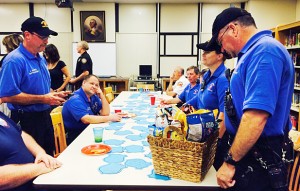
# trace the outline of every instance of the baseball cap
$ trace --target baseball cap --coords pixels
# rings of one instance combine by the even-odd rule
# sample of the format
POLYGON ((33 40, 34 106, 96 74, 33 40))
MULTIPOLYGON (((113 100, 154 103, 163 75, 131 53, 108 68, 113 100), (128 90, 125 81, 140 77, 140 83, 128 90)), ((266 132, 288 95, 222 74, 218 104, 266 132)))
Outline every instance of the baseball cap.
POLYGON ((48 24, 47 25, 46 21, 39 17, 30 17, 22 23, 21 28, 22 31, 34 32, 41 36, 47 36, 51 35, 56 36, 58 35, 58 33, 49 29, 48 24))
POLYGON ((245 10, 240 8, 232 7, 231 7, 224 10, 215 18, 212 29, 212 35, 213 35, 209 43, 216 42, 218 37, 219 31, 229 23, 239 17, 247 15, 251 16, 251 14, 245 10))
POLYGON ((221 47, 215 42, 206 41, 205 43, 201 43, 196 45, 197 48, 200 49, 204 50, 205 51, 217 51, 219 54, 221 51, 221 47))

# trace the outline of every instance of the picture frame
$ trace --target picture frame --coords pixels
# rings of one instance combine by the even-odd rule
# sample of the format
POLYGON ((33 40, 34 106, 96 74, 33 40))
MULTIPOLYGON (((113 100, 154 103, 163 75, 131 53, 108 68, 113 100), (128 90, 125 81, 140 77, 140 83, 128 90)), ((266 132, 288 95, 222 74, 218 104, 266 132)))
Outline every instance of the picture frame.
POLYGON ((0 32, 0 56, 3 56, 7 54, 6 49, 7 48, 3 45, 2 41, 5 36, 12 34, 17 34, 21 35, 23 33, 21 32, 0 32))
POLYGON ((80 20, 81 26, 80 24, 81 30, 81 40, 83 40, 89 42, 105 42, 106 40, 106 36, 105 17, 105 11, 80 11, 80 20))

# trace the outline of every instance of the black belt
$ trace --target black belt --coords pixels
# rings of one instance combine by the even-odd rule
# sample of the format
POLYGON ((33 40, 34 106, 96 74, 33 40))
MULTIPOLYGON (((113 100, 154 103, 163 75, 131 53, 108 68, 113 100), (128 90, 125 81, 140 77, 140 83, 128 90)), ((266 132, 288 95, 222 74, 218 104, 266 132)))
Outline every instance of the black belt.
POLYGON ((12 112, 19 115, 22 114, 20 115, 25 114, 36 114, 49 113, 50 112, 50 108, 42 111, 25 111, 21 109, 15 110, 10 111, 12 112))
MULTIPOLYGON (((270 136, 264 137, 260 137, 256 143, 254 144, 261 147, 265 147, 269 145, 275 145, 279 144, 281 145, 283 141, 284 136, 282 135, 278 135, 274 136, 270 136)), ((231 146, 232 145, 235 135, 227 133, 228 138, 228 142, 231 146)))

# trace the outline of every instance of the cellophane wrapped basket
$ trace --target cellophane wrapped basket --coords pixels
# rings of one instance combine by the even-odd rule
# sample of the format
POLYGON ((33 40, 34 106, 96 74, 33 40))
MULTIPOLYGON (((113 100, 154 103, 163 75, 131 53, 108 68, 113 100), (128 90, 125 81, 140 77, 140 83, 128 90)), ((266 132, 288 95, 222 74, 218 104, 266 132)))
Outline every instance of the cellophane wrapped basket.
POLYGON ((152 155, 152 159, 155 173, 158 174, 193 182, 201 182, 213 164, 215 155, 218 135, 218 130, 208 137, 207 141, 202 143, 180 140, 172 140, 167 138, 159 137, 155 137, 151 135, 147 137, 150 148, 152 155))

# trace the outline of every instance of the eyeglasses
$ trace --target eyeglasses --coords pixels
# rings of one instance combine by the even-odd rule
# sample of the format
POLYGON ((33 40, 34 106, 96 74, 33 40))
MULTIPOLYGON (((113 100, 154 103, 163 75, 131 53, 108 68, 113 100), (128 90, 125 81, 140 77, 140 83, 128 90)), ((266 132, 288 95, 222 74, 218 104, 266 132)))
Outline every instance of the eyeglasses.
POLYGON ((48 39, 49 38, 51 37, 47 36, 41 36, 36 33, 30 33, 36 36, 42 40, 43 40, 43 41, 48 39))
POLYGON ((220 39, 217 40, 218 45, 221 47, 222 47, 222 39, 224 35, 227 31, 229 28, 229 26, 228 26, 221 36, 220 39))

